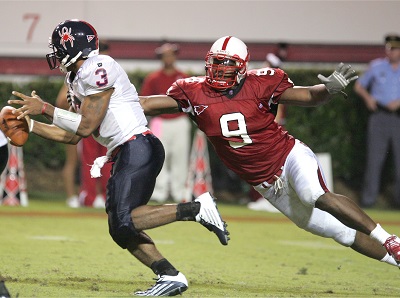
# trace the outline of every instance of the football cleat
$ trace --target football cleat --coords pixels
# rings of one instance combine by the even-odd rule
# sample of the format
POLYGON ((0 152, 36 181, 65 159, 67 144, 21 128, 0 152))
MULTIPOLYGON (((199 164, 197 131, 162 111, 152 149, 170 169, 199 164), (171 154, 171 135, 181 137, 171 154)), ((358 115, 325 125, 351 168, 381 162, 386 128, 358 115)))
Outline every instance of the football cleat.
POLYGON ((392 235, 387 239, 383 245, 386 249, 389 254, 399 263, 400 261, 400 240, 396 235, 392 235))
POLYGON ((194 201, 200 203, 200 209, 199 213, 195 217, 196 221, 203 225, 210 231, 214 232, 217 236, 223 245, 227 245, 230 238, 228 237, 229 233, 226 229, 227 225, 222 219, 219 212, 216 204, 212 196, 208 191, 199 196, 194 201))
POLYGON ((156 284, 147 290, 143 291, 139 291, 135 292, 135 296, 175 296, 187 290, 188 286, 188 283, 186 278, 183 274, 179 272, 177 276, 159 275, 157 279, 156 284))

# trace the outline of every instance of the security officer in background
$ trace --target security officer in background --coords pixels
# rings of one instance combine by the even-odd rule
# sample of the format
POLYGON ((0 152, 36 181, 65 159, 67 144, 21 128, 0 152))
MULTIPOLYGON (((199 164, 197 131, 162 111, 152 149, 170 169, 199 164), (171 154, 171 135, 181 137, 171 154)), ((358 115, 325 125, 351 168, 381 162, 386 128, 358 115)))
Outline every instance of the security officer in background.
POLYGON ((400 35, 390 34, 385 37, 385 47, 386 57, 376 59, 371 62, 367 71, 356 81, 354 89, 357 94, 362 98, 367 108, 371 113, 368 121, 367 162, 364 180, 364 185, 360 205, 365 208, 373 207, 376 202, 380 189, 382 172, 384 164, 388 156, 389 148, 391 146, 394 159, 395 171, 395 178, 394 197, 392 202, 393 208, 400 209, 400 98, 400 35))

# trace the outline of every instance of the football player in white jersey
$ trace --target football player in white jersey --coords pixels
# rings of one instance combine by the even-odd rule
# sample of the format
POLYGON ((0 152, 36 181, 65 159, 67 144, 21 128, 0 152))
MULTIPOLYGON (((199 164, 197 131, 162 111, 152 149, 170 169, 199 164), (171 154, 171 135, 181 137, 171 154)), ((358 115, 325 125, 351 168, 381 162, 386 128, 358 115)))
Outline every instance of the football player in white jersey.
POLYGON ((388 234, 380 225, 376 223, 350 199, 344 196, 330 192, 326 185, 322 170, 315 155, 310 148, 292 136, 274 121, 271 105, 278 103, 306 106, 316 106, 328 100, 332 94, 340 93, 349 83, 357 77, 349 65, 340 64, 330 77, 318 76, 323 84, 306 87, 296 87, 283 70, 270 68, 247 70, 249 55, 247 47, 240 39, 226 35, 215 42, 206 56, 206 76, 177 80, 164 95, 141 97, 141 104, 146 114, 153 115, 183 111, 189 114, 197 125, 207 136, 214 147, 216 152, 225 165, 251 185, 279 210, 301 228, 319 236, 328 237, 366 256, 400 267, 400 240, 397 236, 388 234))
POLYGON ((107 156, 97 158, 92 168, 92 176, 98 177, 105 162, 113 162, 112 171, 107 187, 106 211, 108 215, 109 232, 113 239, 121 248, 126 249, 141 262, 153 270, 159 277, 155 285, 147 290, 137 292, 137 296, 171 296, 179 294, 188 288, 188 283, 184 275, 163 257, 152 240, 144 231, 153 228, 177 221, 189 220, 198 222, 217 235, 222 245, 227 245, 229 239, 225 224, 222 220, 215 203, 210 193, 204 193, 192 202, 155 206, 147 205, 154 189, 156 178, 162 167, 165 155, 163 146, 147 127, 147 122, 139 101, 136 89, 130 82, 126 73, 114 59, 107 55, 98 55, 98 37, 96 31, 89 23, 79 20, 68 20, 59 24, 54 30, 50 39, 51 52, 46 57, 51 69, 60 68, 66 75, 65 81, 68 86, 71 107, 69 111, 57 108, 44 101, 33 90, 30 97, 14 90, 13 94, 21 100, 9 100, 10 104, 22 105, 18 110, 23 113, 19 118, 26 117, 31 131, 44 138, 59 142, 76 144, 81 138, 92 134, 97 141, 108 148, 107 156), (28 115, 38 115, 42 114, 53 121, 51 125, 32 120, 28 115))

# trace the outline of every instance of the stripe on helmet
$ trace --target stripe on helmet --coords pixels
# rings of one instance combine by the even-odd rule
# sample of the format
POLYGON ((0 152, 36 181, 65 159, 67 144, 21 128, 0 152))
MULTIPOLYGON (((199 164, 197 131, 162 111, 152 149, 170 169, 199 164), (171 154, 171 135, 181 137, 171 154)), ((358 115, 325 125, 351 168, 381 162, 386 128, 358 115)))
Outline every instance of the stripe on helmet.
POLYGON ((228 43, 232 36, 228 36, 224 41, 222 48, 222 50, 226 50, 228 43))

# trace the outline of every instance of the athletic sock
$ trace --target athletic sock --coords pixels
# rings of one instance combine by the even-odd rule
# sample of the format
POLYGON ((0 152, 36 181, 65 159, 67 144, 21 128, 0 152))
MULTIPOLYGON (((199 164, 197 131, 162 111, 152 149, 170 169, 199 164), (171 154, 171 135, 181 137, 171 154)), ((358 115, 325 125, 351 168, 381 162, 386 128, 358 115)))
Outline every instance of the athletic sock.
POLYGON ((370 234, 370 237, 373 239, 377 240, 379 243, 383 245, 385 242, 391 235, 384 230, 378 223, 376 227, 370 234))
POLYGON ((383 258, 379 261, 387 263, 391 265, 393 265, 397 267, 400 267, 400 264, 396 262, 394 258, 390 255, 387 253, 384 258, 383 258))
POLYGON ((167 260, 165 258, 158 261, 152 263, 151 268, 156 275, 165 275, 174 276, 178 275, 179 271, 177 271, 175 267, 167 260))
POLYGON ((200 209, 200 202, 196 202, 192 201, 194 202, 180 203, 177 205, 177 209, 176 216, 177 221, 195 221, 195 216, 199 213, 200 209))

